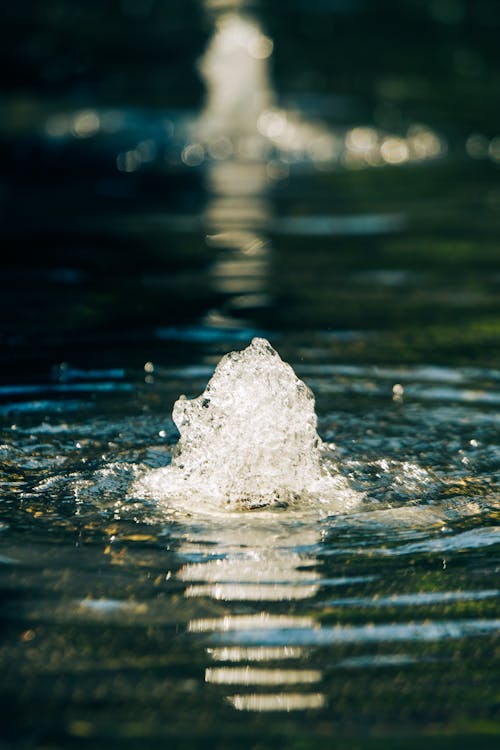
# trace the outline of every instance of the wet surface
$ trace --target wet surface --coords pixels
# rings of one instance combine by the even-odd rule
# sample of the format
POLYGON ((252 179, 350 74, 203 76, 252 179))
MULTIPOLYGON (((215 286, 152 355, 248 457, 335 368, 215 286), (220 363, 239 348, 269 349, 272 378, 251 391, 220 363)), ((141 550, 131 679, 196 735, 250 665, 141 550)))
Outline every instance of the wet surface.
POLYGON ((0 281, 0 538, 2 747, 26 750, 73 747, 278 748, 494 748, 499 734, 500 300, 498 138, 497 2, 379 3, 376 18, 370 3, 294 2, 285 10, 270 3, 248 4, 245 15, 225 17, 238 3, 192 3, 189 10, 144 0, 110 5, 55 2, 41 15, 28 0, 9 10, 5 27, 25 42, 5 43, 2 54, 18 72, 5 85, 0 147, 4 167, 0 192, 3 269, 0 281), (167 464, 178 435, 169 415, 178 395, 199 396, 223 353, 246 346, 254 336, 265 336, 315 393, 319 432, 338 471, 362 499, 359 506, 335 515, 307 508, 212 515, 132 493, 137 477, 167 464), (243 75, 255 97, 232 107, 243 75), (235 75, 219 75, 221 54, 235 75), (87 57, 76 42, 87 28, 87 57), (59 48, 57 33, 74 43, 59 48), (39 34, 22 24, 31 16, 39 34))
MULTIPOLYGON (((412 738, 430 733, 441 748, 445 736, 479 736, 483 747, 496 732, 499 611, 498 604, 499 484, 498 410, 493 399, 498 372, 418 367, 395 370, 330 365, 316 350, 307 352, 309 364, 293 363, 317 393, 321 435, 330 442, 337 466, 364 499, 354 511, 332 516, 308 509, 205 514, 132 496, 129 487, 143 471, 165 465, 177 432, 166 415, 180 388, 196 391, 207 376, 193 376, 192 366, 164 370, 153 377, 130 371, 121 379, 94 382, 80 372, 84 394, 60 392, 44 400, 21 399, 3 407, 1 539, 3 703, 9 707, 6 733, 25 747, 60 747, 77 741, 96 747, 102 742, 201 744, 254 746, 262 732, 275 732, 287 746, 302 740, 325 745, 333 735, 371 748, 376 736, 412 738), (447 385, 465 380, 468 388, 447 385)), ((217 346, 210 344, 202 361, 210 361, 217 346)))

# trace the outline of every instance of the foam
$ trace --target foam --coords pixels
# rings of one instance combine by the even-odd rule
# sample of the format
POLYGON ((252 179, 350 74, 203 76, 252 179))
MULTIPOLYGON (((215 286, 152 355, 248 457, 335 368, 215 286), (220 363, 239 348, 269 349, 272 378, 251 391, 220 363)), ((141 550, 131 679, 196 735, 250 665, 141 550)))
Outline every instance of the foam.
POLYGON ((255 337, 247 348, 239 352, 231 352, 222 358, 204 392, 192 401, 181 396, 174 405, 173 419, 181 434, 169 467, 151 471, 136 484, 135 491, 172 504, 190 504, 193 509, 232 510, 248 509, 326 506, 334 512, 350 509, 361 497, 349 489, 346 482, 324 458, 325 447, 318 434, 314 397, 309 387, 297 377, 291 366, 284 362, 266 339, 255 337))

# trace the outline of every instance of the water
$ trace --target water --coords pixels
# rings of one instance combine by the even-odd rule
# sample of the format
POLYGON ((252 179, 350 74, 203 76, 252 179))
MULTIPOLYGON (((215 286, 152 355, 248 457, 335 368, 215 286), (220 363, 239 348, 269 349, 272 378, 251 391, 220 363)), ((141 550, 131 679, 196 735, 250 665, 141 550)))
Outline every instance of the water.
POLYGON ((196 508, 197 512, 228 512, 238 510, 297 506, 301 510, 308 505, 314 512, 344 511, 360 502, 362 496, 351 491, 335 467, 317 432, 317 420, 312 392, 281 359, 266 339, 255 337, 243 351, 229 353, 221 360, 203 393, 197 399, 189 400, 182 396, 175 402, 172 418, 181 435, 169 467, 147 473, 134 486, 134 492, 177 507, 183 500, 189 510, 196 508))
POLYGON ((27 1, 9 10, 3 47, 10 79, 2 103, 0 221, 5 257, 0 283, 0 537, 2 749, 43 750, 72 747, 275 748, 492 748, 498 745, 500 377, 498 106, 493 92, 499 73, 497 3, 436 2, 360 3, 316 0, 286 4, 221 2, 163 3, 125 0, 112 5, 55 1, 49 14, 27 1), (164 476, 179 436, 170 414, 180 394, 195 400, 205 389, 222 355, 246 347, 254 337, 265 337, 315 395, 318 433, 344 493, 357 502, 335 506, 292 501, 225 509, 135 491, 145 476, 164 476), (25 29, 21 65, 14 40, 34 13, 40 37, 25 29), (52 42, 55 32, 70 42, 63 54, 52 42), (221 76, 220 60, 228 54, 230 73, 221 76))
POLYGON ((499 372, 457 368, 342 366, 332 364, 317 345, 292 363, 316 394, 320 431, 351 490, 362 494, 363 503, 342 513, 312 513, 310 506, 207 514, 196 507, 138 498, 130 489, 139 475, 165 465, 178 436, 167 410, 181 388, 198 393, 209 376, 193 374, 192 365, 161 369, 149 383, 136 370, 111 380, 108 373, 78 373, 79 390, 50 393, 4 404, 2 419, 1 573, 3 594, 2 699, 7 708, 4 733, 24 747, 100 746, 104 741, 110 744, 253 747, 275 736, 292 748, 303 742, 326 747, 332 737, 363 747, 376 746, 377 738, 410 744, 424 734, 439 748, 452 735, 493 747, 497 716, 495 689, 498 671, 496 651, 500 623, 498 602, 499 482, 498 410, 494 399, 499 372))

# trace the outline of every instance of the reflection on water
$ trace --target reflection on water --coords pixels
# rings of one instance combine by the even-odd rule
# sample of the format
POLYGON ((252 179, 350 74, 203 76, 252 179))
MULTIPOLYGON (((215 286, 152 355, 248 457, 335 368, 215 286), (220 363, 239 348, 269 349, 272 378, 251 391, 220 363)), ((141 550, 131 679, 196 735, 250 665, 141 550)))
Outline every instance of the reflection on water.
POLYGON ((171 402, 187 385, 198 393, 210 375, 203 364, 154 369, 154 382, 142 383, 116 371, 116 385, 130 384, 131 391, 99 391, 98 372, 66 371, 68 382, 73 375, 89 389, 79 403, 72 392, 25 410, 16 407, 32 398, 3 411, 0 452, 3 501, 0 506, 1 582, 6 599, 1 614, 7 630, 0 652, 4 681, 0 690, 2 700, 17 696, 9 721, 16 733, 39 704, 44 711, 31 720, 63 728, 62 744, 78 734, 81 721, 100 743, 111 725, 121 738, 140 730, 142 738, 158 732, 167 742, 174 720, 183 738, 239 729, 253 738, 239 746, 254 747, 253 721, 265 721, 265 731, 282 731, 284 719, 308 741, 320 723, 332 737, 338 726, 356 736, 359 715, 372 731, 420 733, 437 724, 456 734, 461 721, 493 721, 496 709, 492 698, 498 667, 494 649, 498 631, 498 433, 494 407, 460 399, 451 411, 450 402, 420 400, 407 386, 453 382, 495 389, 496 371, 453 368, 335 366, 322 349, 330 339, 326 336, 292 351, 315 387, 321 435, 330 440, 341 471, 367 497, 363 504, 345 514, 326 517, 292 509, 203 516, 130 496, 131 484, 145 467, 163 467, 176 435, 162 408, 151 410, 151 404, 171 402), (404 398, 393 399, 393 383, 404 383, 404 398), (90 409, 87 394, 95 384, 94 401, 90 409), (126 714, 140 715, 141 730, 126 714), (14 689, 22 677, 22 696, 14 689))
POLYGON ((355 168, 385 165, 395 166, 414 161, 433 159, 446 153, 446 142, 429 127, 418 123, 409 124, 405 135, 396 135, 367 125, 356 125, 348 129, 334 129, 320 120, 310 118, 299 110, 284 109, 278 105, 278 97, 271 84, 269 63, 273 50, 273 40, 263 33, 257 17, 239 13, 235 10, 215 15, 215 31, 199 67, 207 84, 207 103, 194 132, 200 141, 187 147, 185 158, 187 163, 202 163, 205 158, 218 161, 234 157, 240 160, 260 160, 266 164, 266 177, 271 180, 286 177, 293 163, 309 162, 319 169, 340 165, 355 168))
MULTIPOLYGON (((188 531, 179 551, 180 556, 195 556, 197 561, 185 564, 178 573, 179 578, 190 583, 183 593, 187 598, 202 597, 230 603, 231 607, 245 603, 291 602, 314 597, 318 590, 320 576, 316 569, 317 560, 309 550, 314 550, 320 540, 320 528, 306 528, 302 523, 290 524, 282 517, 274 518, 272 513, 261 521, 243 522, 220 521, 219 525, 188 531)), ((205 683, 233 686, 268 686, 276 688, 292 685, 317 685, 323 678, 319 669, 291 668, 290 661, 302 665, 307 657, 307 650, 279 644, 272 647, 249 648, 240 646, 207 648, 207 654, 218 663, 238 662, 238 666, 206 667, 205 683), (278 666, 284 658, 287 666, 255 667, 254 663, 269 662, 278 666)), ((310 617, 276 614, 264 609, 255 615, 227 614, 222 618, 198 619, 191 620, 187 629, 192 633, 226 633, 250 630, 258 632, 277 628, 284 634, 298 628, 315 628, 314 619, 310 617)), ((259 711, 288 711, 323 706, 326 698, 322 693, 311 693, 304 688, 302 693, 230 694, 226 698, 236 709, 259 711)))
POLYGON ((335 206, 332 215, 275 216, 270 196, 275 185, 289 176, 291 169, 322 170, 396 165, 440 157, 446 150, 445 141, 425 125, 411 124, 405 137, 392 135, 370 126, 355 126, 349 129, 336 129, 322 121, 308 118, 307 112, 288 110, 278 105, 278 96, 272 87, 270 70, 273 42, 262 30, 257 16, 238 13, 239 2, 232 10, 208 3, 214 14, 214 33, 199 64, 207 89, 206 104, 201 114, 187 130, 187 141, 182 153, 183 162, 190 167, 203 166, 207 177, 207 203, 203 215, 207 246, 217 251, 210 273, 213 289, 225 298, 223 308, 206 313, 204 322, 211 326, 254 314, 277 303, 272 294, 270 234, 304 236, 369 236, 400 232, 406 225, 406 217, 396 214, 359 214, 340 216, 335 206))
POLYGON ((231 667, 207 668, 205 672, 205 681, 208 683, 234 685, 236 684, 247 685, 278 685, 301 684, 318 683, 321 679, 321 672, 313 670, 273 669, 256 668, 248 667, 231 667))
POLYGON ((319 709, 324 707, 325 703, 324 695, 320 693, 314 694, 291 693, 271 694, 255 694, 235 695, 228 698, 229 702, 238 710, 254 711, 261 712, 271 711, 280 712, 286 712, 298 710, 319 709))
MULTIPOLYGON (((324 679, 322 668, 303 668, 310 662, 316 662, 313 649, 326 646, 411 643, 448 641, 499 632, 499 618, 422 620, 394 621, 356 625, 336 623, 333 627, 321 623, 312 615, 275 613, 272 603, 312 600, 313 610, 340 612, 380 609, 387 619, 387 612, 421 612, 430 607, 455 607, 461 602, 498 601, 499 589, 396 593, 385 595, 324 597, 332 588, 364 591, 377 575, 328 577, 321 573, 323 561, 330 556, 360 555, 368 561, 390 555, 403 556, 433 550, 452 551, 498 543, 498 529, 482 527, 473 531, 395 546, 392 550, 384 545, 371 546, 368 540, 360 546, 350 547, 348 541, 325 546, 324 528, 299 517, 292 523, 283 515, 267 512, 236 523, 230 519, 185 529, 180 534, 179 556, 188 559, 176 576, 187 585, 183 596, 226 602, 226 610, 222 617, 191 619, 187 631, 208 640, 207 655, 221 666, 205 667, 206 684, 244 687, 265 686, 270 689, 265 693, 246 692, 226 695, 227 701, 240 711, 297 711, 324 707, 328 701, 326 693, 317 691, 324 679), (253 614, 241 614, 241 604, 261 606, 253 614), (278 687, 283 688, 294 685, 294 692, 274 692, 278 687)), ((338 669, 406 667, 416 662, 411 653, 375 654, 339 660, 338 669)), ((404 542, 406 524, 411 523, 410 536, 418 536, 414 525, 413 508, 385 511, 404 542)), ((373 513, 365 512, 347 520, 346 530, 354 523, 372 525, 383 535, 379 510, 373 513)), ((432 528, 432 515, 423 525, 432 528)), ((445 525, 441 525, 441 533, 448 531, 445 525)))
POLYGON ((263 34, 256 22, 233 13, 220 15, 216 20, 216 31, 199 66, 207 84, 207 103, 198 127, 201 136, 209 141, 209 153, 216 158, 223 158, 231 155, 233 149, 246 148, 240 141, 241 136, 256 136, 258 119, 262 112, 273 103, 274 96, 271 92, 270 76, 267 61, 273 50, 273 41, 263 34), (231 138, 237 139, 236 145, 232 143, 231 138))
POLYGON ((207 652, 215 661, 232 662, 248 661, 253 662, 268 661, 299 658, 304 654, 303 650, 299 647, 280 646, 280 647, 238 647, 207 648, 207 652))
POLYGON ((207 102, 194 131, 206 148, 209 159, 207 166, 209 200, 204 213, 204 220, 207 232, 207 245, 220 251, 211 271, 214 289, 231 299, 231 309, 242 310, 268 306, 271 301, 266 288, 269 273, 268 240, 262 231, 268 223, 271 213, 268 197, 268 171, 266 161, 267 146, 259 135, 256 124, 261 114, 273 102, 268 64, 268 59, 272 51, 272 41, 262 33, 256 22, 233 13, 224 13, 216 19, 215 33, 199 66, 207 85, 207 102))
MULTIPOLYGON (((466 111, 476 112, 479 95, 467 100, 467 84, 434 87, 390 78, 383 59, 369 66, 362 49, 374 41, 371 5, 313 2, 293 4, 289 14, 269 3, 218 2, 194 3, 201 16, 178 13, 176 3, 153 3, 136 17, 129 9, 100 9, 113 44, 131 18, 141 17, 137 39, 144 33, 155 59, 189 51, 190 63, 169 64, 170 79, 179 75, 178 94, 186 89, 183 76, 200 77, 199 98, 190 110, 173 97, 165 74, 163 95, 157 107, 82 93, 40 102, 6 104, 11 131, 2 153, 12 184, 2 196, 4 225, 13 242, 0 298, 5 320, 6 357, 15 378, 19 358, 45 375, 53 363, 67 359, 98 366, 103 348, 111 361, 122 356, 125 340, 134 366, 175 351, 180 338, 219 341, 238 330, 329 329, 338 333, 395 330, 395 338, 383 340, 393 359, 447 358, 444 342, 458 337, 468 351, 492 345, 497 329, 496 247, 498 192, 494 170, 498 154, 497 127, 460 122, 461 135, 432 109, 438 100, 470 101, 466 111), (328 48, 321 72, 312 40, 318 35, 320 47, 331 32, 338 43, 333 56, 328 48), (353 105, 358 85, 374 88, 362 106, 353 105), (341 29, 345 23, 353 46, 352 59, 347 55, 341 29), (419 91, 426 89, 427 108, 418 107, 419 91), (432 337, 420 334, 425 325, 432 325, 432 337)), ((432 17, 433 35, 415 33, 408 45, 408 58, 420 59, 419 39, 447 40, 446 31, 426 7, 404 2, 392 11, 397 29, 411 29, 400 20, 407 13, 432 17)), ((375 360, 381 349, 362 338, 347 350, 348 358, 375 360)), ((459 60, 474 58, 473 30, 469 49, 453 50, 459 60)), ((66 29, 69 17, 54 12, 54 27, 66 29)), ((153 65, 151 76, 157 84, 163 77, 153 65)), ((83 19, 91 7, 78 2, 83 19)), ((395 30, 393 43, 403 44, 395 30)), ((482 84, 477 78, 469 94, 482 84)))

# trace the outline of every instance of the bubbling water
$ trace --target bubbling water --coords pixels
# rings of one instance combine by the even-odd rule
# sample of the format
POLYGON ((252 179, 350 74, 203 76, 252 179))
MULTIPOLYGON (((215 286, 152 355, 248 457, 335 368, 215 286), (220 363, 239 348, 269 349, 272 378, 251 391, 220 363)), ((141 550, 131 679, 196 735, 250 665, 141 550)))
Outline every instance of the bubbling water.
POLYGON ((347 511, 359 502, 360 495, 352 491, 325 455, 327 451, 318 434, 313 393, 264 338, 254 338, 247 348, 239 352, 231 352, 222 358, 204 392, 197 398, 189 400, 182 395, 174 405, 173 419, 181 434, 169 466, 151 471, 136 484, 135 491, 175 505, 187 505, 198 510, 230 510, 295 507, 321 508, 330 512, 347 511))

